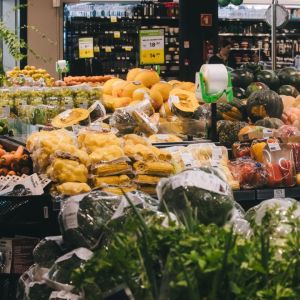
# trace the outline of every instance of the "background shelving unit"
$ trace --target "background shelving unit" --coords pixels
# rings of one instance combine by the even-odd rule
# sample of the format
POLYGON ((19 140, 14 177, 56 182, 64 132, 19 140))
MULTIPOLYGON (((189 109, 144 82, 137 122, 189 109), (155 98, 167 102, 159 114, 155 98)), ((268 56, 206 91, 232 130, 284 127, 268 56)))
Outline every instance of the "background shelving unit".
MULTIPOLYGON (((219 40, 226 39, 231 40, 234 46, 232 50, 232 55, 237 67, 255 59, 255 55, 259 57, 260 61, 264 61, 266 64, 270 63, 271 53, 271 29, 266 22, 264 16, 268 6, 264 5, 243 5, 239 7, 229 6, 225 8, 219 8, 219 40)), ((294 59, 296 55, 300 54, 300 6, 287 7, 290 17, 289 22, 282 28, 277 30, 277 63, 278 67, 284 67, 294 65, 294 59)))
POLYGON ((139 29, 154 29, 163 28, 165 32, 165 64, 161 66, 161 73, 164 78, 174 78, 179 76, 179 64, 180 60, 179 51, 179 4, 172 1, 166 2, 156 2, 148 1, 116 3, 108 1, 104 3, 74 4, 65 4, 64 11, 64 56, 70 63, 70 75, 94 75, 111 74, 122 77, 127 73, 129 69, 138 65, 139 59, 139 29), (94 58, 90 59, 79 59, 79 38, 93 37, 94 43, 94 58))

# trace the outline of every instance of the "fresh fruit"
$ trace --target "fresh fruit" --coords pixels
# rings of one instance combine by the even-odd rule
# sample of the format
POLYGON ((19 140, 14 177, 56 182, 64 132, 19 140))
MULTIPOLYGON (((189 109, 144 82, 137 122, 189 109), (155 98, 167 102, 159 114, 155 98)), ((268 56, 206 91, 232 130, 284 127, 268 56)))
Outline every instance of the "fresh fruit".
POLYGON ((230 4, 230 0, 218 0, 218 2, 219 6, 224 7, 228 6, 230 4))
POLYGON ((108 95, 112 95, 112 91, 114 83, 118 82, 122 82, 123 80, 118 78, 115 78, 111 79, 105 82, 105 84, 103 86, 103 93, 108 95))
POLYGON ((293 86, 289 85, 282 85, 278 90, 278 94, 281 95, 291 96, 296 98, 299 94, 298 90, 293 86))
POLYGON ((272 117, 281 119, 283 111, 283 103, 281 98, 276 92, 269 90, 261 90, 251 94, 247 101, 247 111, 248 115, 252 122, 255 122, 266 117, 272 117))
POLYGON ((231 0, 231 2, 230 0, 231 4, 238 6, 242 4, 243 4, 243 0, 231 0))
POLYGON ((255 123, 255 126, 260 126, 268 128, 277 129, 284 125, 283 121, 277 118, 272 118, 266 117, 266 118, 259 120, 255 123))
POLYGON ((158 111, 162 105, 164 101, 163 102, 163 98, 161 94, 158 90, 154 89, 151 89, 150 92, 150 97, 151 103, 153 107, 156 110, 154 111, 158 111))
POLYGON ((69 127, 76 124, 86 124, 89 120, 89 111, 85 109, 77 108, 76 108, 64 112, 60 114, 53 119, 51 123, 53 127, 58 128, 64 128, 69 127))
POLYGON ((126 78, 127 81, 134 81, 136 76, 141 72, 144 70, 140 68, 135 68, 130 70, 129 71, 126 78))
POLYGON ((294 86, 297 90, 300 90, 300 73, 296 68, 292 67, 286 67, 288 68, 281 69, 278 74, 278 76, 282 85, 290 85, 294 86))
POLYGON ((144 87, 142 88, 137 89, 133 92, 132 97, 133 101, 140 101, 144 100, 147 95, 150 95, 150 90, 148 88, 144 87))
POLYGON ((151 91, 158 91, 161 95, 163 99, 164 102, 168 100, 169 99, 169 95, 173 87, 172 85, 166 82, 158 82, 160 83, 156 83, 151 89, 151 91))
POLYGON ((261 82, 254 82, 250 84, 247 88, 246 93, 246 97, 248 97, 254 92, 261 90, 269 90, 269 87, 265 84, 261 82))
POLYGON ((249 71, 242 69, 238 69, 232 72, 231 73, 232 79, 232 83, 234 87, 240 87, 246 89, 254 80, 254 74, 249 71))
POLYGON ((138 73, 134 80, 136 81, 140 81, 145 87, 150 88, 154 85, 160 81, 160 78, 156 71, 152 70, 143 70, 142 72, 138 73))
POLYGON ((187 91, 179 89, 174 89, 170 92, 170 96, 175 96, 173 97, 177 100, 172 101, 172 105, 171 109, 174 113, 183 117, 191 117, 196 110, 199 106, 198 100, 196 98, 194 93, 187 91))
POLYGON ((130 82, 126 85, 124 87, 121 94, 121 97, 128 97, 132 98, 133 94, 134 91, 141 88, 145 88, 143 84, 141 82, 137 81, 133 81, 131 82, 130 82))
POLYGON ((294 98, 295 97, 282 95, 280 96, 283 102, 284 107, 284 111, 286 111, 290 108, 296 106, 296 99, 294 98))
POLYGON ((129 82, 122 80, 120 81, 118 81, 112 84, 112 96, 115 97, 121 97, 124 89, 127 84, 129 84, 129 82))
POLYGON ((276 73, 274 71, 268 70, 261 70, 256 76, 256 81, 261 82, 265 84, 271 89, 275 91, 277 91, 278 87, 280 86, 280 82, 278 77, 276 73))

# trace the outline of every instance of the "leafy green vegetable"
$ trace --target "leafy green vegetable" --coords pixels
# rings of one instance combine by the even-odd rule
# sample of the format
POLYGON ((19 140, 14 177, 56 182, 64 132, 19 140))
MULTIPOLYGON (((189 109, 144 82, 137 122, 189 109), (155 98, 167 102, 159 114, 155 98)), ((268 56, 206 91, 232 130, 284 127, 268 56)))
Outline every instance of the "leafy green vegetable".
POLYGON ((276 229, 274 221, 277 217, 272 210, 267 212, 262 219, 260 224, 254 224, 251 238, 236 234, 233 230, 213 224, 207 225, 199 224, 197 218, 193 218, 196 212, 189 208, 186 214, 190 216, 190 221, 178 226, 174 222, 165 227, 159 222, 148 222, 139 211, 135 209, 136 215, 127 219, 122 229, 112 237, 109 245, 95 253, 92 259, 73 273, 73 281, 76 287, 84 291, 87 300, 102 300, 104 293, 120 285, 128 286, 136 299, 165 299, 176 300, 186 299, 263 300, 284 299, 295 300, 300 299, 300 219, 289 217, 290 231, 285 237, 285 242, 282 247, 280 257, 276 246, 270 242, 276 229))
MULTIPOLYGON (((201 223, 206 224, 214 223, 218 225, 223 225, 227 221, 234 206, 234 202, 231 190, 227 183, 224 180, 224 179, 215 169, 203 167, 195 170, 187 170, 175 176, 161 181, 158 187, 159 198, 165 202, 171 212, 175 213, 182 219, 186 218, 188 206, 186 199, 190 200, 191 207, 195 209, 198 221, 201 223), (217 182, 217 180, 224 185, 220 187, 225 190, 220 192, 219 191, 220 185, 209 187, 212 181, 217 182)), ((164 208, 161 202, 161 209, 165 209, 164 208)))

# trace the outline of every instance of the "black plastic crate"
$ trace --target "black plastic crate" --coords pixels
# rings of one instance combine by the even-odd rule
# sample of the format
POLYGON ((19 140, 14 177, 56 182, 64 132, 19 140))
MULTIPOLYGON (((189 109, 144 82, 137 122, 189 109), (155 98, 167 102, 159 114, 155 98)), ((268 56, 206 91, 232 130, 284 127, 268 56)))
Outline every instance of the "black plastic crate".
POLYGON ((0 274, 0 300, 14 300, 16 299, 17 285, 19 277, 19 275, 0 274))

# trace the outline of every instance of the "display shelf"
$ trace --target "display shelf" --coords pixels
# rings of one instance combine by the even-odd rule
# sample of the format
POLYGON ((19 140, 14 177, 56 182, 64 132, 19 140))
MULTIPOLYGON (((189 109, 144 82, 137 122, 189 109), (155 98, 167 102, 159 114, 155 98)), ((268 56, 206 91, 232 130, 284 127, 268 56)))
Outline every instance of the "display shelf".
POLYGON ((269 37, 272 35, 270 34, 265 34, 261 33, 253 34, 235 33, 219 33, 219 36, 223 36, 236 37, 269 37))

